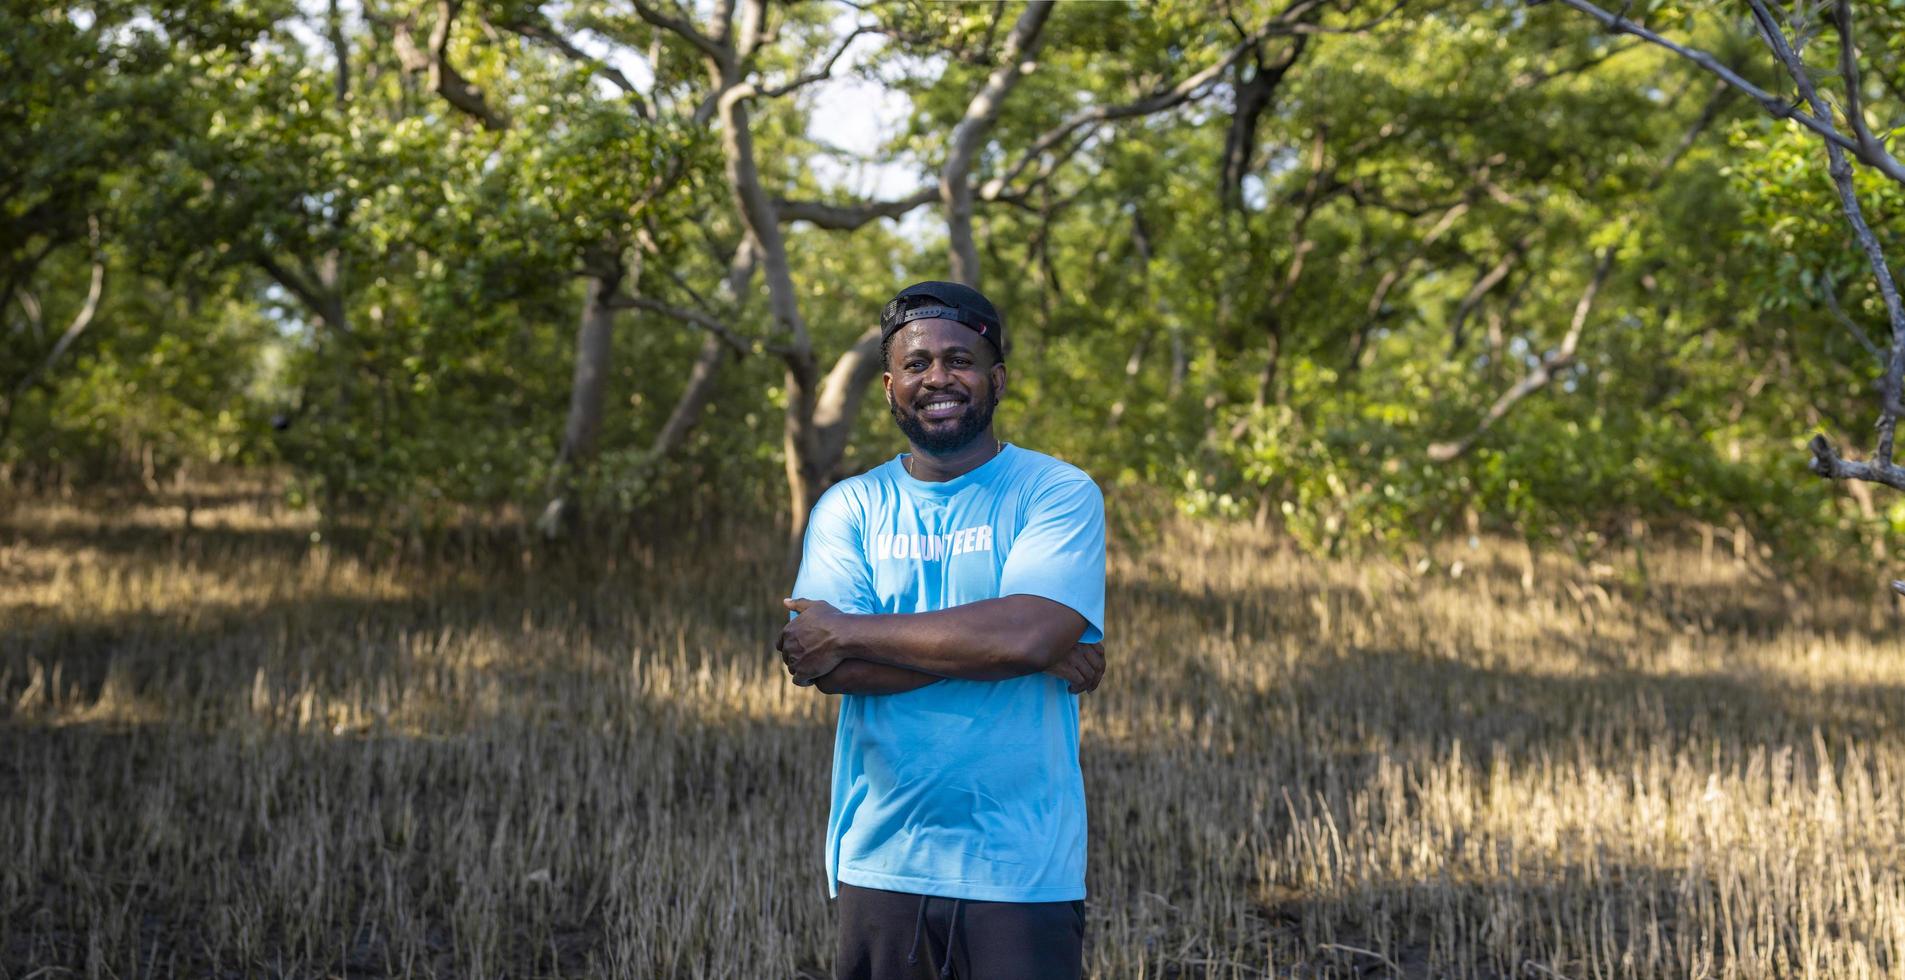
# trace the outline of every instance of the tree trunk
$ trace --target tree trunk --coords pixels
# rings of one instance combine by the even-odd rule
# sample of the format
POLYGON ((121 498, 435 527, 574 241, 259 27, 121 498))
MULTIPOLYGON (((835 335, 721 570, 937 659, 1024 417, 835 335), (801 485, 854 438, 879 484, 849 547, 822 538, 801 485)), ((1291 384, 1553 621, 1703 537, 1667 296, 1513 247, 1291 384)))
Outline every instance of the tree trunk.
POLYGON ((1045 21, 1050 16, 1053 4, 1048 0, 1040 0, 1026 5, 1004 44, 997 66, 972 101, 951 135, 947 158, 941 172, 940 189, 947 220, 950 276, 954 280, 978 289, 980 280, 980 264, 972 226, 974 192, 970 178, 971 167, 1006 98, 1023 74, 1030 71, 1045 21))
POLYGON ((1266 360, 1258 380, 1253 406, 1259 410, 1272 404, 1282 349, 1283 331, 1283 320, 1277 309, 1273 308, 1266 312, 1266 360))
POLYGON ((818 430, 819 464, 828 484, 841 477, 840 465, 850 440, 860 406, 872 380, 880 374, 884 366, 879 362, 880 332, 876 326, 865 331, 837 361, 823 381, 816 406, 815 422, 818 430))
POLYGON ((600 428, 605 388, 611 365, 613 331, 617 311, 609 302, 619 289, 620 268, 587 278, 585 297, 578 325, 571 397, 559 459, 561 463, 574 465, 593 455, 600 428))
POLYGON ((781 355, 785 365, 786 404, 783 437, 790 523, 790 549, 798 554, 810 510, 821 492, 824 475, 819 458, 819 439, 815 421, 817 370, 810 340, 799 307, 775 204, 762 188, 755 159, 744 89, 738 78, 727 78, 717 106, 722 125, 726 177, 740 216, 759 247, 776 332, 788 338, 781 355))
MULTIPOLYGON (((19 399, 38 383, 89 327, 96 317, 105 285, 106 269, 104 259, 96 256, 92 265, 89 289, 80 309, 44 358, 6 391, 0 391, 0 442, 4 442, 10 435, 14 409, 19 399)), ((93 224, 97 245, 97 220, 93 224)))
POLYGON ((688 382, 669 417, 649 449, 649 458, 656 462, 675 452, 685 441, 711 398, 726 345, 717 334, 707 333, 690 373, 688 382))
POLYGON ((557 539, 579 517, 579 507, 574 501, 573 477, 593 455, 600 430, 605 389, 611 365, 613 333, 617 310, 612 302, 620 290, 623 272, 619 260, 611 256, 596 256, 589 264, 590 274, 586 276, 585 296, 577 329, 571 395, 561 448, 545 491, 549 499, 537 521, 537 529, 547 539, 557 539))

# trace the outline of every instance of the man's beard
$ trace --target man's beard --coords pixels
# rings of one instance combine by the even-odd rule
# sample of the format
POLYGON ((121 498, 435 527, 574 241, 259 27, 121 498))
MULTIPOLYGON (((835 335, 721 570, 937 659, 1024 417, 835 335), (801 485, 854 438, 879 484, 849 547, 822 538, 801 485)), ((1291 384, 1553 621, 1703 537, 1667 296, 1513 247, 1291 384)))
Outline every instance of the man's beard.
POLYGON ((929 430, 917 412, 900 409, 890 392, 887 396, 890 414, 909 441, 922 452, 937 456, 947 455, 966 447, 990 428, 997 402, 989 392, 969 399, 962 413, 954 419, 952 425, 929 430))

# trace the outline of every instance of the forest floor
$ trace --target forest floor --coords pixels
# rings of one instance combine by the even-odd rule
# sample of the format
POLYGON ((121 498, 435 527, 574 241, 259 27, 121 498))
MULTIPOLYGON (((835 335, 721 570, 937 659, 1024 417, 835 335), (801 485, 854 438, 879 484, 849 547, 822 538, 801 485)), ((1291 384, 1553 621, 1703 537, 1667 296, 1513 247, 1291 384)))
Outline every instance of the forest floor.
MULTIPOLYGON (((572 570, 488 572, 465 565, 371 562, 314 539, 310 520, 236 494, 195 499, 190 532, 178 502, 17 501, 0 516, 0 978, 104 976, 782 977, 827 975, 832 924, 821 861, 834 710, 825 695, 788 686, 771 652, 784 580, 776 534, 730 535, 572 570)), ((1096 978, 1312 976, 1670 977, 1896 976, 1905 970, 1905 671, 1897 623, 1871 594, 1786 581, 1700 550, 1650 553, 1644 574, 1494 542, 1448 544, 1426 565, 1304 558, 1247 529, 1169 522, 1113 549, 1106 683, 1082 702, 1082 755, 1090 807, 1088 969, 1096 978)))

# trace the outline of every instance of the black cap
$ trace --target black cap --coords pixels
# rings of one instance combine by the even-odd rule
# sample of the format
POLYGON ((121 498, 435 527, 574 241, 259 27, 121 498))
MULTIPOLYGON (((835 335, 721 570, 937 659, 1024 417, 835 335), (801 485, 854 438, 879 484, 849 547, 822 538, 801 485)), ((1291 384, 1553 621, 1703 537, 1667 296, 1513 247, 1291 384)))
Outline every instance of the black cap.
POLYGON ((1004 361, 1005 334, 1003 321, 992 303, 976 289, 956 282, 928 281, 914 284, 903 289, 885 306, 881 320, 881 335, 883 343, 906 323, 915 320, 937 318, 953 320, 977 332, 992 344, 1000 362, 1004 361))

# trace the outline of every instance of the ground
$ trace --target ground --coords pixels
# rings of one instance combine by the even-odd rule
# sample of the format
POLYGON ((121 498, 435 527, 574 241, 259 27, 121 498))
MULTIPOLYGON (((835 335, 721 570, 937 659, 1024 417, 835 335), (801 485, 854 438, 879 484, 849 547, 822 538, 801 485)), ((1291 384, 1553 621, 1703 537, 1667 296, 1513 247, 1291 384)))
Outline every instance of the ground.
MULTIPOLYGON (((773 536, 713 530, 583 567, 483 570, 497 563, 370 556, 313 537, 312 519, 238 490, 197 494, 188 532, 182 500, 28 500, 0 514, 0 976, 822 976, 831 956, 820 851, 833 718, 827 697, 786 685, 771 651, 785 577, 773 536)), ((1091 816, 1088 968, 1094 977, 1419 976, 1882 976, 1905 969, 1905 668, 1892 615, 1872 590, 1835 588, 1693 548, 1583 562, 1495 541, 1449 542, 1424 562, 1307 559, 1248 529, 1169 521, 1131 528, 1113 549, 1106 683, 1084 700, 1082 742, 1091 816)))

